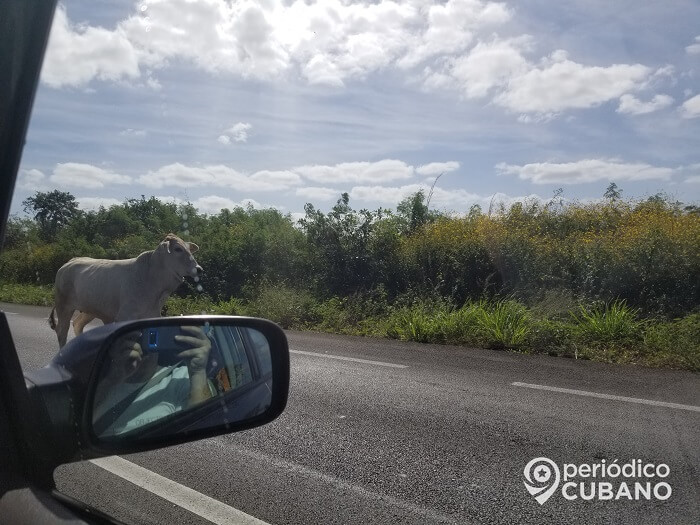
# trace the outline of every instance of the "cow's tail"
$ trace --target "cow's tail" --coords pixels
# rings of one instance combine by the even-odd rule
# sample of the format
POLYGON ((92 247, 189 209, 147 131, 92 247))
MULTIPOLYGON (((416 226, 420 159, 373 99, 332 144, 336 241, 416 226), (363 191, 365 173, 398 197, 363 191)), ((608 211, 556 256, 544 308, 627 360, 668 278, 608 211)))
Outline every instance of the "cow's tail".
POLYGON ((55 307, 53 307, 50 314, 48 320, 50 328, 55 331, 57 326, 57 321, 55 311, 55 307))

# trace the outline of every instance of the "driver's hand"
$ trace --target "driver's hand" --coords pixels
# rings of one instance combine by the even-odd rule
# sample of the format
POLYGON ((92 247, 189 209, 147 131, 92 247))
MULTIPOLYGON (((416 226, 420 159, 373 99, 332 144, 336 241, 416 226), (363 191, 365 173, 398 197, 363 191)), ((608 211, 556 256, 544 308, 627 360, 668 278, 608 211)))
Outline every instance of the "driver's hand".
POLYGON ((141 333, 137 331, 125 335, 113 344, 109 350, 109 354, 111 362, 107 375, 110 380, 116 382, 123 382, 136 371, 143 358, 143 351, 138 341, 141 339, 141 333))
POLYGON ((194 326, 182 326, 181 330, 189 335, 175 335, 175 341, 191 346, 191 348, 177 354, 179 358, 188 360, 188 367, 190 374, 205 371, 211 346, 211 342, 201 328, 194 326))

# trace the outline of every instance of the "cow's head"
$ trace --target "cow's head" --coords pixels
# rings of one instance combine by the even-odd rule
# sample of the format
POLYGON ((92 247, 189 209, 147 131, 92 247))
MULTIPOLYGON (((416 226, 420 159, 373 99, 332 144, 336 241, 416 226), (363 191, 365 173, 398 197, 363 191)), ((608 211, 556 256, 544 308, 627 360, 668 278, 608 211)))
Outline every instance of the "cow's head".
POLYGON ((187 276, 194 277, 202 273, 202 267, 198 264, 193 255, 199 248, 197 244, 185 241, 170 232, 160 244, 157 250, 164 267, 163 270, 165 274, 175 274, 181 279, 187 276))

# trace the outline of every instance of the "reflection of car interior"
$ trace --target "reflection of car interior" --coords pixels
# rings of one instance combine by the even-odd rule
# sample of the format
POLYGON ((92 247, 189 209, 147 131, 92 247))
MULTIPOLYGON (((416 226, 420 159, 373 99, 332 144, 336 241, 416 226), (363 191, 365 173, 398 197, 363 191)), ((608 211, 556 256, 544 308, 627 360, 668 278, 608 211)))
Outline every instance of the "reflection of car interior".
POLYGON ((250 328, 214 325, 208 335, 211 342, 211 347, 207 369, 207 375, 213 395, 220 395, 236 389, 248 390, 262 383, 269 385, 272 375, 270 348, 267 340, 261 332, 250 328))

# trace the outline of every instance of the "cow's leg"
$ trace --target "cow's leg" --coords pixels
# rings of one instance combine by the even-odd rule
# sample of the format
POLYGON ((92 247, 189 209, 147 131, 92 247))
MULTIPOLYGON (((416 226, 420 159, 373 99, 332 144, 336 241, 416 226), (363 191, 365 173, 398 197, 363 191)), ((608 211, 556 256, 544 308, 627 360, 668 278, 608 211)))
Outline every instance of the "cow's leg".
POLYGON ((56 307, 57 322, 56 329, 59 344, 59 348, 61 348, 66 344, 71 318, 75 310, 72 306, 58 303, 56 307))
POLYGON ((80 335, 83 331, 85 326, 92 321, 96 317, 84 312, 79 312, 73 322, 73 326, 75 335, 80 335))

